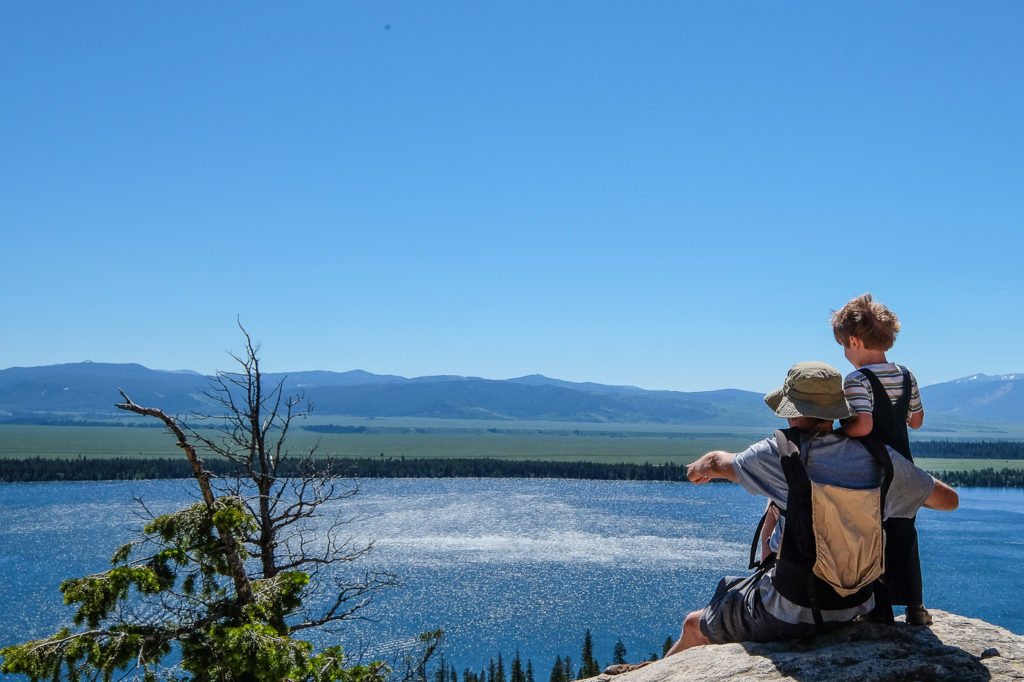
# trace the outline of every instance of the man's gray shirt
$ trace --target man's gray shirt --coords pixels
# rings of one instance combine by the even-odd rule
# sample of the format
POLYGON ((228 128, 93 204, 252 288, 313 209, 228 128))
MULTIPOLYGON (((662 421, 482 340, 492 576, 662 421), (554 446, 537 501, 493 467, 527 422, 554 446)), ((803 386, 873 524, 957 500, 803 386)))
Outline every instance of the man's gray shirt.
MULTIPOLYGON (((857 489, 867 489, 879 486, 882 473, 872 456, 858 440, 831 433, 814 437, 801 445, 801 455, 810 478, 819 483, 857 489)), ((753 444, 733 459, 733 467, 739 482, 749 493, 769 497, 784 510, 788 500, 788 488, 781 464, 775 438, 771 437, 753 444)), ((894 474, 886 499, 884 517, 912 518, 934 489, 934 478, 889 447, 894 474)), ((812 610, 792 603, 774 590, 770 571, 758 585, 762 601, 770 613, 781 620, 792 623, 814 622, 812 610)), ((863 604, 849 609, 821 612, 824 621, 848 621, 871 610, 874 601, 872 597, 863 604)), ((784 522, 781 516, 772 539, 772 547, 776 549, 784 522)))
MULTIPOLYGON (((858 440, 831 433, 817 436, 801 446, 801 454, 810 478, 819 483, 857 489, 878 487, 882 474, 868 450, 858 440)), ((788 497, 788 488, 781 465, 775 438, 771 437, 753 444, 733 459, 733 466, 740 483, 748 492, 772 498, 780 508, 785 509, 788 497)), ((934 489, 934 478, 888 447, 895 474, 886 499, 885 517, 909 518, 914 516, 934 489)))

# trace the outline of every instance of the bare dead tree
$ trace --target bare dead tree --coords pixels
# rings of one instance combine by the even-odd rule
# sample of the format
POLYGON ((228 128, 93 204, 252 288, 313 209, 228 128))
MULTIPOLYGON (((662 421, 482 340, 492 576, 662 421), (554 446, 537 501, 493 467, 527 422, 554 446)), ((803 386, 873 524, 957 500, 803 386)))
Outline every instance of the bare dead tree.
MULTIPOLYGON (((199 484, 204 503, 212 514, 216 507, 215 496, 209 481, 211 475, 204 468, 195 448, 189 441, 177 420, 167 415, 160 409, 139 406, 126 395, 124 391, 119 390, 125 402, 115 406, 144 416, 158 417, 178 439, 177 445, 183 449, 193 471, 193 475, 199 484)), ((240 605, 251 603, 253 596, 242 554, 238 545, 230 529, 225 524, 216 524, 219 539, 228 563, 240 605)))
POLYGON ((343 514, 341 502, 359 493, 359 484, 335 470, 329 459, 317 457, 318 443, 298 454, 288 449, 288 435, 295 422, 308 416, 313 408, 303 395, 287 396, 283 378, 266 387, 260 364, 260 346, 239 322, 245 343, 243 352, 230 354, 236 365, 233 371, 218 371, 205 394, 212 407, 204 413, 194 413, 183 423, 171 427, 186 453, 192 447, 190 462, 202 464, 193 443, 208 456, 221 457, 235 464, 237 476, 218 478, 204 472, 199 481, 207 481, 215 493, 240 499, 256 522, 255 530, 244 535, 244 547, 250 557, 259 563, 258 579, 272 579, 283 571, 301 571, 310 576, 302 597, 303 608, 296 613, 275 615, 270 622, 283 632, 317 627, 325 629, 357 617, 378 590, 398 584, 394 575, 380 571, 363 571, 357 575, 345 569, 372 550, 374 541, 356 542, 346 532, 354 518, 343 514), (288 459, 290 478, 278 474, 288 459))

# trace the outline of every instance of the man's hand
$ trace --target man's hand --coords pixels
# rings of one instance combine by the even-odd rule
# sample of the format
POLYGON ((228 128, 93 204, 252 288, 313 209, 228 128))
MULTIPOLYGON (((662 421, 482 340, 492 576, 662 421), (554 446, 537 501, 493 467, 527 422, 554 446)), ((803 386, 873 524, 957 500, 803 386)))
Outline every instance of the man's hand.
POLYGON ((723 478, 736 482, 737 478, 733 466, 734 454, 723 451, 711 451, 687 466, 687 479, 694 484, 708 483, 712 478, 723 478))

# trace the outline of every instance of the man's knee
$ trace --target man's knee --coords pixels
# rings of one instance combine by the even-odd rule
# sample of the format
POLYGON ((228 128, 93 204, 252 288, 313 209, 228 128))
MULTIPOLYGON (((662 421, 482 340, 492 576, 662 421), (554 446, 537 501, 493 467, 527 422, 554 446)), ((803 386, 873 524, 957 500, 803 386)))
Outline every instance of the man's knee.
POLYGON ((700 628, 700 622, 702 611, 695 611, 688 614, 684 621, 684 627, 681 640, 682 638, 683 649, 700 645, 711 644, 711 642, 702 632, 700 628))
POLYGON ((702 611, 695 611, 688 614, 684 620, 683 630, 680 637, 666 654, 666 656, 677 653, 694 646, 702 645, 712 643, 703 634, 700 629, 700 620, 702 611))

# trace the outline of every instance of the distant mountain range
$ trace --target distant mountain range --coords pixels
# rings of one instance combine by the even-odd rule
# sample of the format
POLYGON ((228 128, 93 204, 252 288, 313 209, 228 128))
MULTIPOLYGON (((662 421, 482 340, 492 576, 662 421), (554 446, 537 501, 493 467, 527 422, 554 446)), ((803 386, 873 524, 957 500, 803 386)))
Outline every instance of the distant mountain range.
MULTIPOLYGON (((535 375, 503 380, 456 376, 434 376, 411 378, 355 370, 346 372, 313 371, 263 375, 269 386, 284 378, 286 394, 303 393, 313 404, 317 416, 384 417, 423 417, 457 419, 522 420, 703 425, 766 426, 778 424, 758 393, 732 389, 698 392, 650 391, 635 387, 571 382, 535 375)), ((209 410, 211 403, 204 393, 209 387, 209 377, 190 371, 152 370, 138 364, 115 364, 87 362, 0 370, 0 423, 50 423, 64 421, 109 421, 127 416, 112 406, 121 399, 116 389, 123 388, 138 404, 159 407, 170 414, 209 410)), ((928 422, 938 417, 962 421, 1024 423, 1024 374, 988 376, 982 374, 922 388, 928 422)))
POLYGON ((965 419, 1024 424, 1024 374, 993 375, 977 374, 967 377, 926 387, 921 390, 927 416, 932 411, 951 417, 961 417, 965 419))

